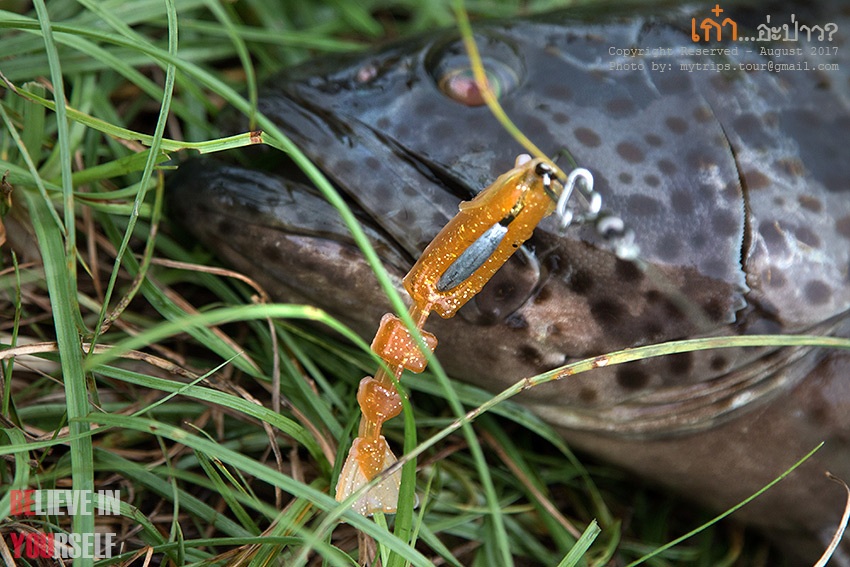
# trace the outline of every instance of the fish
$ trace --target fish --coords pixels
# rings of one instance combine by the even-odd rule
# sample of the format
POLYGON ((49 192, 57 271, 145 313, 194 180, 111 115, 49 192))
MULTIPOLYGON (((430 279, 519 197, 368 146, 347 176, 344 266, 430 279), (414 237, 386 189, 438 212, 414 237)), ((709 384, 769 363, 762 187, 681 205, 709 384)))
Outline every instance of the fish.
MULTIPOLYGON (((602 201, 632 229, 646 269, 615 255, 589 226, 562 233, 555 219, 544 220, 527 243, 454 319, 429 321, 428 329, 441 339, 436 355, 452 376, 494 391, 571 362, 621 349, 682 338, 784 333, 850 337, 850 65, 846 53, 850 14, 835 1, 813 7, 785 2, 768 8, 731 6, 715 18, 709 5, 649 9, 579 8, 523 19, 474 23, 475 36, 490 82, 505 112, 540 148, 592 171, 602 201), (800 23, 836 26, 822 42, 796 28, 796 41, 763 41, 772 33, 778 38, 800 23), (703 22, 735 22, 737 37, 702 42, 703 22)), ((850 356, 846 351, 797 347, 759 347, 692 352, 606 367, 528 390, 518 398, 578 448, 721 511, 761 489, 823 440, 826 446, 782 482, 736 513, 736 518, 766 531, 810 565, 832 536, 843 511, 844 491, 825 477, 824 470, 850 481, 850 356)), ((318 59, 283 72, 261 88, 258 108, 301 148, 343 194, 397 285, 428 243, 466 201, 510 167, 522 147, 492 118, 472 80, 464 48, 455 30, 449 29, 355 54, 318 59)), ((170 214, 226 263, 251 275, 277 299, 320 306, 368 338, 390 306, 338 214, 289 162, 267 153, 253 156, 253 168, 207 160, 184 163, 168 183, 170 214)), ((850 542, 846 536, 834 560, 850 563, 850 542)))

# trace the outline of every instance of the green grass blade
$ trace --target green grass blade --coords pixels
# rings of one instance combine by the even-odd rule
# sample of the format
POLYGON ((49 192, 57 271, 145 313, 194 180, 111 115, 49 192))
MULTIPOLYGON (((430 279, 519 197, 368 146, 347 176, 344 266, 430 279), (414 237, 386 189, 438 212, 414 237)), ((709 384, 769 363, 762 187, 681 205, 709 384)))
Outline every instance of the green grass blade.
MULTIPOLYGON (((4 518, 9 517, 11 500, 10 490, 23 490, 29 488, 30 482, 30 466, 28 454, 25 452, 21 452, 15 455, 14 465, 15 469, 14 476, 9 484, 5 486, 6 490, 0 499, 0 517, 4 518)), ((10 444, 26 445, 27 441, 22 432, 16 429, 10 428, 2 428, 0 431, 8 437, 10 444)))
POLYGON ((601 533, 601 529, 595 521, 587 527, 579 539, 567 555, 558 563, 558 567, 573 567, 577 566, 598 535, 601 533))
POLYGON ((65 102, 64 80, 50 20, 43 0, 34 0, 33 4, 37 12, 50 70, 55 106, 57 129, 57 147, 63 194, 65 240, 65 268, 68 278, 66 284, 71 289, 67 299, 71 301, 70 315, 74 317, 76 325, 83 329, 82 321, 77 303, 76 290, 76 239, 75 216, 73 188, 71 182, 72 177, 71 166, 71 142, 65 102))
MULTIPOLYGON (((51 216, 49 204, 39 197, 23 192, 25 197, 44 262, 45 279, 51 300, 54 321, 60 353, 60 358, 69 422, 73 489, 93 491, 94 487, 92 462, 93 458, 92 441, 88 433, 88 424, 78 420, 89 413, 88 397, 79 335, 75 322, 80 313, 73 310, 77 303, 73 295, 72 276, 68 269, 62 237, 51 216)), ((93 533, 95 525, 93 515, 76 515, 72 526, 76 533, 93 533)), ((91 565, 91 560, 80 560, 80 565, 91 565)))

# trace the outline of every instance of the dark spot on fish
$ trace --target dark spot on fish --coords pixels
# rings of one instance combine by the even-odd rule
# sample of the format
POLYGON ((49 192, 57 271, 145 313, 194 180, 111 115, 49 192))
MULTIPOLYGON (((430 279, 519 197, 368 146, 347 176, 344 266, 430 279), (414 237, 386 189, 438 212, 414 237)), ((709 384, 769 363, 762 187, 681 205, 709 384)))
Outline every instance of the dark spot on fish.
POLYGON ((590 272, 580 269, 571 275, 568 284, 570 289, 577 294, 581 295, 585 295, 593 288, 594 282, 594 277, 590 272))
POLYGON ((528 365, 535 369, 541 366, 543 362, 543 357, 539 350, 530 345, 522 345, 518 351, 518 357, 528 365))
POLYGON ((830 427, 831 421, 831 413, 828 406, 822 398, 817 400, 811 400, 807 405, 807 420, 811 422, 815 427, 820 428, 830 427))
POLYGON ((428 129, 428 136, 435 140, 444 140, 448 139, 457 132, 455 124, 449 121, 441 120, 436 120, 428 129))
POLYGON ((662 159, 657 162, 657 166, 661 172, 667 175, 673 175, 677 170, 675 163, 667 159, 662 159))
POLYGON ((569 117, 565 114, 561 112, 556 112, 551 115, 551 120, 555 123, 560 125, 565 124, 569 121, 569 117))
POLYGON ((620 280, 634 283, 638 282, 644 277, 644 273, 635 263, 617 258, 615 262, 615 273, 620 280))
MULTIPOLYGON (((751 335, 760 334, 778 334, 784 332, 783 324, 774 319, 762 318, 752 322, 746 328, 746 333, 751 335)), ((755 354, 766 352, 767 347, 757 347, 749 350, 755 354)), ((773 357, 777 353, 775 352, 769 356, 773 357)))
POLYGON ((793 177, 801 177, 805 172, 805 166, 798 158, 782 158, 773 163, 780 172, 793 177))
POLYGON ((694 118, 697 122, 704 123, 712 120, 713 116, 711 109, 706 106, 700 106, 694 110, 693 115, 694 118))
POLYGON ((546 85, 541 89, 546 98, 550 98, 562 101, 568 101, 574 96, 570 88, 560 82, 555 82, 546 85))
POLYGON ((620 324, 625 318, 626 314, 625 306, 616 299, 598 299, 593 302, 590 307, 591 314, 594 318, 603 328, 608 327, 613 327, 620 324))
POLYGON ((544 303, 550 299, 552 295, 551 287, 542 287, 536 295, 533 301, 535 304, 539 304, 544 303))
POLYGON ((661 212, 661 206, 657 199, 641 194, 636 194, 629 197, 628 202, 628 206, 633 214, 645 216, 655 215, 661 212))
MULTIPOLYGON (((707 159, 702 151, 692 151, 687 154, 686 158, 686 163, 689 168, 694 171, 698 171, 706 169, 710 162, 707 159)), ((713 188, 711 185, 701 184, 701 190, 708 186, 713 192, 713 188)))
POLYGON ((717 91, 722 92, 726 92, 730 90, 732 84, 729 78, 721 74, 714 74, 709 80, 711 84, 717 91))
MULTIPOLYGON (((413 198, 418 196, 419 192, 415 186, 406 184, 402 187, 402 191, 403 195, 413 198)), ((396 198, 392 191, 388 186, 382 194, 387 199, 391 199, 396 198)), ((445 217, 440 216, 441 219, 445 217)))
POLYGON ((835 224, 836 230, 841 236, 847 239, 850 239, 850 214, 837 220, 835 224))
MULTIPOLYGON (((389 183, 380 183, 375 189, 375 201, 379 203, 391 203, 398 199, 398 195, 396 193, 396 188, 389 183)), ((414 189, 408 185, 403 186, 400 191, 406 195, 410 195, 410 191, 414 189)))
POLYGON ((677 259, 681 252, 682 244, 681 237, 675 233, 668 233, 659 240, 658 246, 656 251, 661 259, 668 261, 672 261, 677 259))
POLYGON ((779 116, 776 112, 770 111, 765 111, 761 117, 763 122, 769 127, 774 128, 779 125, 779 116))
POLYGON ((372 171, 376 171, 381 169, 381 163, 379 159, 373 156, 368 156, 364 161, 364 163, 368 169, 372 171))
POLYGON ((763 238, 765 243, 772 252, 778 253, 786 249, 786 245, 784 235, 779 226, 777 221, 762 221, 759 227, 759 233, 763 238))
POLYGON ((504 321, 507 327, 514 330, 522 330, 528 328, 528 323, 524 316, 514 313, 506 317, 504 321))
MULTIPOLYGON (((522 125, 523 131, 544 133, 549 131, 550 127, 541 119, 535 116, 529 116, 524 119, 522 125)), ((479 123, 477 116, 470 127, 477 127, 479 123)))
POLYGON ((639 163, 643 161, 644 155, 641 149, 635 144, 628 142, 622 142, 616 146, 616 151, 622 158, 631 163, 639 163))
POLYGON ((647 143, 652 146, 658 147, 662 145, 663 141, 661 137, 655 134, 647 134, 643 137, 647 143))
POLYGON ((726 369, 729 363, 726 357, 718 354, 711 357, 709 364, 711 369, 716 372, 718 372, 726 369))
POLYGON ((649 174, 644 177, 645 184, 649 187, 655 188, 660 185, 660 179, 654 175, 649 174))
POLYGON ((577 140, 586 147, 597 147, 601 144, 601 140, 598 134, 589 128, 579 127, 574 130, 574 134, 577 140))
POLYGON ((645 323, 642 327, 642 334, 645 340, 650 341, 654 341, 659 340, 663 337, 664 331, 663 326, 656 321, 650 321, 645 323))
POLYGON ((810 247, 815 248, 819 248, 821 244, 820 238, 812 231, 808 227, 800 226, 794 232, 797 240, 810 247))
POLYGON ((267 244, 261 247, 261 253, 264 259, 270 262, 275 263, 281 261, 281 254, 279 249, 275 246, 271 244, 267 244))
POLYGON ((351 174, 355 169, 355 165, 353 161, 346 159, 340 159, 335 163, 334 167, 335 173, 344 175, 347 174, 351 174))
POLYGON ((749 190, 757 190, 769 187, 771 183, 769 178, 758 170, 750 170, 742 174, 744 186, 749 190))
POLYGON ((702 303, 701 307, 704 314, 713 322, 720 322, 726 317, 726 311, 722 302, 716 298, 710 298, 702 303))
POLYGON ((670 372, 678 375, 687 374, 693 369, 693 355, 689 352, 684 352, 670 355, 666 357, 667 365, 670 372))
POLYGON ((664 298, 663 294, 657 289, 650 289, 645 292, 644 296, 648 304, 653 304, 657 303, 664 298))
POLYGON ((757 149, 762 149, 768 146, 771 141, 771 136, 764 131, 762 121, 756 116, 752 114, 745 114, 735 119, 733 125, 736 131, 741 137, 745 144, 757 149))
POLYGON ((655 80, 655 84, 659 91, 666 95, 686 93, 691 90, 691 80, 688 76, 681 74, 675 75, 661 75, 655 80))
POLYGON ((807 195, 802 195, 797 198, 800 206, 808 210, 816 213, 820 213, 823 209, 823 203, 818 199, 814 197, 807 195))
POLYGON ((712 227, 717 234, 728 237, 737 234, 739 230, 739 225, 737 219, 732 211, 726 210, 719 210, 712 215, 712 227))
POLYGON ((690 236, 689 241, 694 250, 700 250, 705 247, 706 243, 708 242, 708 238, 706 236, 703 232, 696 232, 690 236))
POLYGON ((811 280, 806 285, 804 291, 806 298, 810 304, 820 305, 826 303, 831 299, 832 293, 830 286, 820 280, 811 280))
POLYGON ((393 130, 394 136, 399 139, 409 138, 410 133, 411 129, 409 124, 407 121, 403 121, 396 124, 393 130))
POLYGON ((663 308, 665 317, 671 319, 682 320, 685 318, 685 314, 679 306, 673 301, 669 297, 663 296, 660 302, 663 308))
POLYGON ((687 122, 683 119, 674 115, 673 117, 669 117, 664 121, 668 129, 675 134, 683 134, 688 131, 688 126, 687 122))
POLYGON ((787 283, 787 279, 782 270, 774 267, 769 267, 762 274, 762 279, 766 282, 769 287, 778 288, 784 287, 787 283))
POLYGON ((626 364, 620 366, 617 370, 616 375, 616 379, 619 386, 627 390, 635 390, 645 388, 649 382, 650 378, 646 371, 634 367, 630 364, 626 364))
POLYGON ((618 98, 610 101, 606 104, 606 108, 609 114, 616 117, 624 117, 634 113, 635 109, 635 105, 631 100, 623 98, 618 98))
POLYGON ((391 121, 386 117, 380 117, 376 122, 376 126, 380 131, 384 131, 388 130, 391 125, 391 121))
POLYGON ((435 106, 432 101, 424 100, 419 101, 412 110, 412 115, 424 119, 430 117, 439 116, 439 114, 435 113, 435 106))
POLYGON ((596 390, 588 387, 582 387, 579 392, 578 396, 581 402, 588 404, 590 404, 596 401, 598 397, 596 390))
POLYGON ((670 196, 670 202, 674 212, 680 215, 688 215, 693 211, 694 205, 691 195, 687 191, 681 190, 674 190, 670 196))
POLYGON ((729 201, 737 201, 741 199, 742 193, 741 188, 737 181, 730 180, 724 187, 721 194, 723 198, 729 201))
POLYGON ((631 174, 624 172, 619 174, 618 179, 624 184, 631 184, 633 180, 633 178, 631 174))

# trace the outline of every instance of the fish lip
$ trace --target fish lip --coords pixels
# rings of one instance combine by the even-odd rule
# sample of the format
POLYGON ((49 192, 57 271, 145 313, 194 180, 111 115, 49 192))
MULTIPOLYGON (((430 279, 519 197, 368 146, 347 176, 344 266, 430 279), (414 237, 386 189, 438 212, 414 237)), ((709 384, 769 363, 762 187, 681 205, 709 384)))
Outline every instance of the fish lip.
MULTIPOLYGON (((202 241, 217 241, 215 248, 232 244, 223 236, 227 231, 221 226, 237 227, 244 224, 284 234, 288 238, 307 238, 314 242, 313 246, 320 247, 319 241, 326 241, 330 246, 355 248, 357 244, 336 210, 311 184, 302 182, 299 175, 279 175, 225 164, 213 159, 202 158, 184 163, 176 171, 169 174, 167 204, 171 216, 202 241), (209 228, 211 218, 216 228, 209 228)), ((384 264, 399 270, 407 269, 413 262, 390 236, 372 223, 367 213, 351 202, 349 208, 384 264)))

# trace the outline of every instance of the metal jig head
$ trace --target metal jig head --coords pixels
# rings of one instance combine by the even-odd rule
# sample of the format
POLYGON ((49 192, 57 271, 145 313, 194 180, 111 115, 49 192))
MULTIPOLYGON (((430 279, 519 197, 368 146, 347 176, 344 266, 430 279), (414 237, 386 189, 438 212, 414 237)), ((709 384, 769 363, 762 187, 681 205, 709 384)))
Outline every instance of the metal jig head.
MULTIPOLYGON (((562 233, 573 223, 580 224, 593 223, 596 231, 611 247, 617 256, 622 259, 633 261, 637 260, 640 252, 639 246, 635 243, 635 234, 620 217, 609 211, 602 211, 602 195, 593 190, 594 180, 592 173, 584 168, 575 168, 568 175, 561 194, 557 199, 556 214, 559 219, 559 226, 562 233), (584 211, 578 214, 568 205, 576 188, 583 202, 584 211)), ((548 187, 546 177, 543 184, 548 187)))

